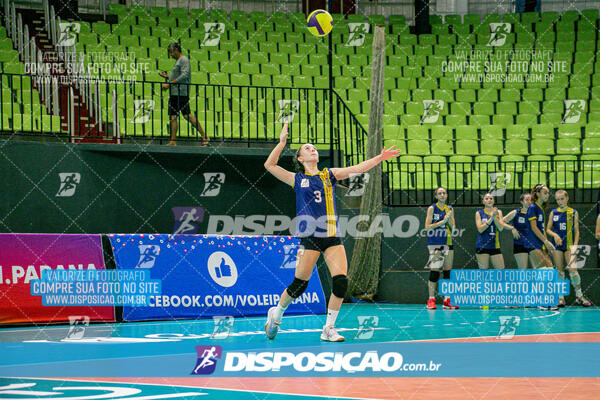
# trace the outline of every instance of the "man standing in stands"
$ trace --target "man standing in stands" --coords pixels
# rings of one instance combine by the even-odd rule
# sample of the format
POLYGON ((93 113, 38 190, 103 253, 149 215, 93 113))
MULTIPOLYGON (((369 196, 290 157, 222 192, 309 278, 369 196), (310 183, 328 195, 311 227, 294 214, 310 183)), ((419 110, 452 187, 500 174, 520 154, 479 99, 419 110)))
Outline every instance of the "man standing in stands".
POLYGON ((176 136, 178 129, 178 123, 177 118, 180 112, 186 120, 190 122, 202 135, 202 146, 206 146, 209 140, 207 136, 195 116, 191 114, 189 104, 189 87, 191 83, 191 68, 189 59, 183 55, 179 43, 171 43, 168 48, 168 56, 177 60, 169 75, 164 70, 159 74, 169 82, 162 84, 162 90, 170 89, 170 93, 168 109, 168 113, 170 120, 170 130, 171 140, 167 145, 173 146, 176 145, 176 136))

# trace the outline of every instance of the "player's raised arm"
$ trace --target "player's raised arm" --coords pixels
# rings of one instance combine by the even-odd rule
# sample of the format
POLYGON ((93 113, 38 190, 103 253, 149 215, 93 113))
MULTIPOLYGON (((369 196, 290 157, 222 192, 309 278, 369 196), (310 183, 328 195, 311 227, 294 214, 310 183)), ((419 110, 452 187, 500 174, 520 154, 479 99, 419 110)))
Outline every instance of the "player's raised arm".
POLYGON ((287 129, 289 124, 286 122, 283 127, 280 136, 280 140, 279 142, 272 151, 267 159, 264 164, 264 166, 270 173, 283 182, 291 186, 295 185, 294 184, 294 173, 286 170, 277 164, 281 153, 286 144, 288 133, 287 129))
POLYGON ((389 159, 397 157, 400 155, 400 150, 395 149, 395 146, 391 146, 391 147, 387 149, 383 149, 381 154, 377 156, 352 166, 344 168, 331 168, 331 172, 333 173, 337 180, 343 180, 348 178, 350 174, 357 173, 355 174, 363 173, 368 171, 380 163, 389 159))

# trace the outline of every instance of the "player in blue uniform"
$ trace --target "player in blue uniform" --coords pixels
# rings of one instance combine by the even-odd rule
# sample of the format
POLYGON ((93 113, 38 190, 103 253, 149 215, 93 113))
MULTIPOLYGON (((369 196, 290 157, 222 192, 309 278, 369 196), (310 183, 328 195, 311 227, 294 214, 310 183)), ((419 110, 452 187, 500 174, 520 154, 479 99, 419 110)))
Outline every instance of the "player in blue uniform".
MULTIPOLYGON (((548 200, 550 195, 549 188, 542 184, 536 184, 532 190, 531 195, 532 204, 529 206, 527 215, 530 225, 528 240, 531 246, 529 254, 531 265, 535 268, 553 268, 550 258, 546 252, 555 250, 553 245, 548 239, 546 235, 545 224, 545 216, 544 211, 548 205, 548 200)), ((540 310, 546 310, 550 311, 557 310, 558 306, 539 306, 540 310)))
MULTIPOLYGON (((551 211, 546 231, 547 235, 554 241, 555 250, 552 254, 553 260, 558 270, 561 279, 565 279, 565 274, 564 269, 566 264, 569 274, 571 283, 575 289, 576 299, 576 303, 588 307, 592 305, 583 295, 581 287, 581 280, 577 266, 577 252, 580 233, 579 228, 578 214, 576 210, 568 206, 568 193, 562 189, 555 192, 555 199, 559 207, 551 211)), ((565 299, 562 295, 559 300, 559 307, 565 307, 565 299)))
POLYGON ((507 227, 510 227, 509 222, 513 222, 511 229, 514 240, 513 249, 513 253, 519 269, 526 269, 528 265, 528 255, 530 248, 528 241, 529 229, 529 222, 527 218, 527 210, 531 203, 531 195, 528 193, 522 193, 520 199, 521 207, 511 211, 504 218, 504 222, 507 227))
MULTIPOLYGON (((442 269, 443 275, 443 279, 450 279, 450 272, 453 262, 453 253, 452 231, 455 227, 455 221, 452 206, 446 204, 448 195, 445 188, 439 187, 435 192, 436 203, 432 204, 428 209, 425 224, 429 254, 429 259, 427 265, 430 269, 430 273, 428 282, 429 298, 427 304, 427 309, 436 309, 435 299, 435 295, 437 283, 440 278, 440 269, 442 269)), ((458 306, 454 306, 450 303, 450 299, 447 295, 443 302, 443 309, 458 309, 458 306)))
POLYGON ((499 232, 506 227, 503 221, 502 212, 494 206, 494 197, 488 193, 483 196, 484 208, 479 210, 475 213, 476 226, 478 231, 478 235, 476 243, 476 258, 480 269, 488 269, 491 259, 492 266, 497 269, 505 269, 504 260, 500 249, 499 236, 499 232))
POLYGON ((329 301, 327 318, 320 340, 337 342, 345 340, 343 336, 339 335, 334 326, 342 302, 347 290, 347 262, 345 250, 342 244, 337 227, 334 186, 337 181, 346 179, 352 174, 364 173, 382 162, 398 156, 400 152, 393 147, 383 150, 380 155, 353 166, 345 168, 318 169, 319 154, 315 146, 307 143, 301 146, 296 153, 295 159, 302 167, 302 173, 292 173, 277 165, 279 157, 286 144, 288 132, 286 122, 281 132, 280 141, 270 154, 264 165, 267 170, 281 181, 293 187, 296 194, 297 223, 296 236, 301 237, 301 250, 299 250, 294 280, 283 292, 277 306, 269 309, 265 330, 268 338, 273 339, 278 332, 282 316, 291 302, 305 291, 314 266, 322 252, 332 277, 332 293, 329 301))
POLYGON ((544 210, 548 207, 549 188, 542 184, 538 184, 532 189, 531 196, 531 204, 528 209, 527 218, 530 224, 530 228, 527 240, 531 247, 529 254, 533 268, 553 268, 552 262, 545 251, 554 251, 554 246, 549 242, 545 232, 545 217, 544 210))

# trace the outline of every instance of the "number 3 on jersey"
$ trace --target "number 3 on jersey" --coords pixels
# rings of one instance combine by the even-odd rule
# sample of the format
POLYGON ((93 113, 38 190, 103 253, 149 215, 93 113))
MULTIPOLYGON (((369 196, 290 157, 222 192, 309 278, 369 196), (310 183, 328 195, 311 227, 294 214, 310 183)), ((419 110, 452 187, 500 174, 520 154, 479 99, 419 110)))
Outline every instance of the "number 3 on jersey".
POLYGON ((322 202, 321 191, 317 190, 314 191, 315 198, 315 202, 318 203, 322 202))

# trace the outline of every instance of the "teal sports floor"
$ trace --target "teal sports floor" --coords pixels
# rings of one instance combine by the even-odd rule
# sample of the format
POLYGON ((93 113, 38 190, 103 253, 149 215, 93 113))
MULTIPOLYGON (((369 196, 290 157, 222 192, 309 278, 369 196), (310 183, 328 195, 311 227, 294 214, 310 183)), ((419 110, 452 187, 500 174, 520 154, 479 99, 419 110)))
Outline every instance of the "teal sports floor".
MULTIPOLYGON (((229 351, 268 351, 303 348, 342 348, 348 344, 370 344, 433 341, 466 342, 600 342, 600 308, 567 307, 556 311, 541 311, 536 308, 499 308, 486 310, 468 306, 459 310, 426 310, 425 305, 368 304, 344 304, 337 321, 338 331, 347 338, 344 344, 323 343, 319 337, 326 316, 284 316, 280 332, 272 342, 264 336, 265 317, 239 318, 215 333, 215 322, 211 319, 192 321, 160 321, 113 324, 91 324, 76 332, 68 325, 0 329, 0 377, 38 377, 34 378, 3 378, 0 383, 0 400, 41 398, 78 400, 111 398, 145 400, 169 398, 241 399, 320 398, 402 398, 382 392, 375 394, 367 391, 369 378, 343 395, 336 393, 332 397, 326 386, 307 387, 301 394, 291 385, 262 390, 256 378, 203 378, 189 377, 196 361, 195 345, 217 344, 229 351), (518 317, 519 322, 510 338, 500 338, 501 320, 508 317, 518 317), (160 356, 169 356, 168 361, 159 365, 148 361, 160 356), (156 377, 151 380, 131 377, 156 377), (241 385, 243 379, 251 380, 241 385)), ((314 383, 322 378, 312 378, 314 383)))

